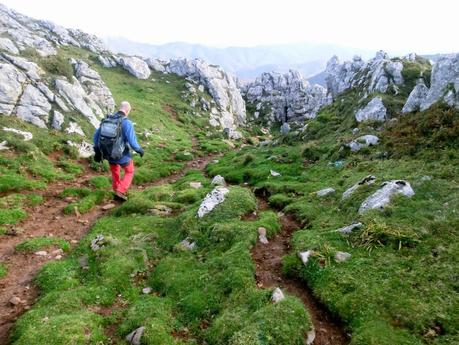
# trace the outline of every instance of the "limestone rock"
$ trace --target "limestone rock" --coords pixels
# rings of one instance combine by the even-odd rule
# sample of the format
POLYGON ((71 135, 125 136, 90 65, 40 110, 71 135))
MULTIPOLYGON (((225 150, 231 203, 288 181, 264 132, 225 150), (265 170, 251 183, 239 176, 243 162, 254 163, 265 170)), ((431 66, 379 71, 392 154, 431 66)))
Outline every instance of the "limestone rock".
POLYGON ((88 158, 94 155, 94 150, 92 145, 84 141, 80 143, 75 143, 71 141, 67 141, 67 144, 72 147, 74 147, 78 150, 78 154, 80 158, 88 158))
POLYGON ((355 87, 359 87, 363 88, 366 94, 376 92, 385 93, 391 90, 398 92, 398 86, 402 85, 404 81, 402 74, 403 64, 399 59, 391 59, 384 51, 379 51, 374 58, 369 60, 368 62, 364 62, 359 56, 355 56, 352 61, 346 61, 341 64, 339 60, 336 56, 332 57, 328 62, 325 72, 326 76, 327 90, 334 100, 340 94, 349 89, 355 87))
POLYGON ((145 330, 145 327, 143 326, 136 329, 130 333, 125 337, 126 341, 132 345, 141 345, 141 339, 143 334, 145 330))
POLYGON ((121 66, 131 74, 137 78, 140 79, 148 79, 151 73, 151 72, 146 62, 141 59, 137 57, 131 56, 124 56, 120 58, 120 62, 121 66))
POLYGON ((310 85, 308 81, 304 79, 298 71, 291 70, 287 73, 283 74, 274 72, 268 73, 264 73, 253 82, 244 87, 244 94, 247 102, 257 106, 258 116, 262 116, 268 121, 282 123, 289 122, 293 120, 302 120, 315 118, 317 112, 322 106, 330 103, 331 99, 327 97, 325 88, 318 85, 310 85))
POLYGON ((23 121, 31 123, 37 126, 42 128, 46 128, 46 124, 48 121, 49 113, 51 110, 51 105, 41 91, 34 86, 28 83, 20 99, 19 104, 16 109, 17 116, 23 120, 23 121))
POLYGON ((441 57, 434 65, 432 69, 430 88, 425 98, 420 105, 420 110, 425 110, 438 101, 442 100, 451 106, 459 107, 459 53, 455 54, 452 54, 441 57))
POLYGON ((308 251, 300 252, 299 251, 298 255, 304 265, 308 265, 307 264, 309 260, 309 259, 313 253, 313 251, 311 250, 306 250, 308 251))
POLYGON ((15 54, 19 54, 19 51, 15 44, 9 39, 8 38, 0 37, 0 50, 3 50, 9 52, 7 53, 15 54))
POLYGON ((270 170, 270 175, 274 177, 278 177, 282 175, 280 173, 273 170, 270 170))
POLYGON ((103 116, 103 113, 99 106, 95 103, 93 99, 89 97, 77 79, 73 76, 73 84, 64 79, 59 78, 55 80, 55 87, 58 92, 67 102, 69 104, 87 118, 92 125, 96 128, 98 127, 100 123, 99 118, 103 116))
POLYGON ((222 203, 225 199, 225 195, 229 192, 229 189, 220 186, 215 188, 209 193, 208 193, 202 202, 198 210, 197 215, 200 219, 201 218, 213 210, 217 205, 222 203))
POLYGON ((3 54, 4 57, 14 65, 20 69, 31 79, 35 81, 38 81, 44 73, 44 72, 36 63, 29 61, 25 58, 22 57, 5 54, 3 54))
POLYGON ((405 104, 402 109, 402 113, 405 113, 412 112, 420 110, 421 105, 424 101, 426 98, 429 91, 429 90, 423 81, 419 81, 417 85, 414 87, 409 96, 405 104))
POLYGON ((152 58, 149 58, 145 59, 145 61, 150 68, 155 71, 163 73, 166 72, 165 63, 164 61, 161 61, 157 59, 152 58))
POLYGON ((307 332, 307 334, 306 345, 312 345, 314 342, 316 335, 315 330, 313 329, 307 332))
POLYGON ((226 183, 224 177, 221 176, 221 175, 217 175, 212 179, 211 184, 213 185, 226 186, 226 183))
POLYGON ((91 242, 90 246, 93 251, 95 252, 99 250, 105 245, 108 243, 103 235, 97 235, 91 242))
POLYGON ((358 122, 367 121, 379 121, 381 122, 386 120, 386 109, 380 97, 374 97, 365 107, 361 109, 356 112, 355 117, 358 122))
POLYGON ((74 122, 70 122, 68 127, 64 131, 70 134, 74 133, 84 137, 85 135, 85 134, 82 129, 78 124, 74 122))
POLYGON ((342 196, 342 200, 344 200, 350 197, 352 193, 353 193, 360 187, 366 184, 366 185, 370 185, 374 183, 376 179, 376 177, 372 175, 368 175, 357 183, 345 191, 342 196))
POLYGON ((415 193, 408 182, 401 180, 391 180, 383 183, 380 189, 366 199, 361 205, 359 209, 359 214, 362 214, 369 210, 374 209, 383 209, 386 205, 390 203, 390 200, 393 195, 400 194, 409 197, 413 196, 415 193))
POLYGON ((10 132, 20 135, 22 135, 24 139, 24 141, 28 141, 32 139, 33 139, 33 135, 31 132, 23 131, 12 128, 3 127, 3 131, 10 132))
POLYGON ((23 91, 23 86, 27 79, 25 74, 12 65, 7 63, 0 63, 0 113, 6 115, 11 115, 23 91))
POLYGON ((150 294, 152 292, 152 288, 150 287, 146 287, 142 289, 142 293, 145 294, 150 294))
POLYGON ((113 98, 112 93, 102 80, 98 72, 90 68, 88 64, 82 60, 78 60, 74 62, 75 75, 78 80, 83 88, 91 99, 97 104, 104 114, 113 113, 115 106, 115 102, 113 98))
POLYGON ((166 72, 176 74, 180 76, 188 77, 195 82, 204 86, 212 97, 218 107, 217 111, 211 114, 211 119, 217 122, 223 128, 232 128, 244 124, 246 116, 245 103, 242 97, 235 78, 227 73, 219 66, 211 65, 204 61, 199 59, 190 60, 186 59, 172 59, 165 64, 166 72))
POLYGON ((285 299, 285 297, 282 291, 278 286, 277 288, 275 288, 272 294, 271 300, 275 303, 277 303, 285 299))
POLYGON ((267 244, 269 243, 267 238, 266 235, 266 228, 262 227, 259 227, 258 230, 259 237, 259 241, 263 244, 267 244))
POLYGON ((318 197, 322 197, 330 194, 335 193, 335 189, 331 188, 324 188, 326 189, 319 190, 316 194, 318 197))
POLYGON ((58 111, 54 110, 53 114, 52 127, 57 130, 61 130, 64 122, 64 115, 58 111))
POLYGON ((101 63, 103 67, 108 68, 116 67, 117 65, 116 61, 110 57, 102 55, 99 55, 98 58, 99 62, 101 63))
POLYGON ((8 144, 8 143, 5 139, 5 141, 0 142, 0 151, 7 150, 9 149, 8 144))
POLYGON ((287 135, 290 131, 290 125, 286 122, 284 123, 283 123, 280 129, 281 134, 283 135, 287 135))
POLYGON ((346 261, 351 258, 351 254, 346 252, 338 251, 335 255, 335 257, 334 258, 336 262, 341 263, 346 261))
POLYGON ((177 245, 177 248, 180 250, 186 250, 191 251, 195 249, 196 247, 196 243, 191 241, 193 240, 190 238, 186 238, 177 245))
POLYGON ((35 255, 40 256, 47 256, 48 254, 48 252, 46 251, 39 251, 35 252, 35 255))
POLYGON ((342 234, 348 234, 353 232, 354 230, 362 228, 363 224, 359 222, 360 223, 354 223, 348 226, 343 227, 338 229, 337 232, 339 232, 342 234))
POLYGON ((352 152, 357 152, 361 150, 363 148, 370 146, 374 146, 378 144, 379 140, 380 139, 376 136, 372 135, 365 135, 360 137, 355 140, 351 141, 348 145, 352 152))

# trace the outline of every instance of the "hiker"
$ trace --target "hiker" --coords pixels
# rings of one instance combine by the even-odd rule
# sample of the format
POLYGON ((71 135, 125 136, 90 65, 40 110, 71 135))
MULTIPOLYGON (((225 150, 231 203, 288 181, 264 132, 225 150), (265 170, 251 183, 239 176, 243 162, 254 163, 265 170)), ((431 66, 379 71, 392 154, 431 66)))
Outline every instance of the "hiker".
POLYGON ((134 176, 134 164, 131 156, 130 147, 143 158, 144 151, 140 146, 137 141, 132 122, 127 118, 131 110, 131 105, 126 100, 120 103, 119 111, 106 117, 102 121, 100 126, 96 131, 94 135, 94 147, 95 155, 94 160, 99 163, 104 159, 108 159, 112 176, 112 186, 115 193, 115 197, 124 201, 127 200, 126 192, 130 186, 134 176), (120 179, 120 173, 122 167, 124 171, 124 177, 120 179))

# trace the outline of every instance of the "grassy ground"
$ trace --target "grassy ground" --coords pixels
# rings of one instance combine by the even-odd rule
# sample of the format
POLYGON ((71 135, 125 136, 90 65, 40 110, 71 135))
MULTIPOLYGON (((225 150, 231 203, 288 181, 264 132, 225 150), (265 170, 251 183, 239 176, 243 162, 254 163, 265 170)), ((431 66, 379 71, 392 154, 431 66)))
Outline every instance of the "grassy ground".
POLYGON ((352 344, 454 344, 458 342, 459 324, 458 312, 459 304, 457 273, 459 267, 458 254, 459 156, 459 113, 446 107, 438 106, 426 112, 407 115, 379 130, 380 125, 360 124, 361 134, 375 134, 382 138, 382 144, 352 154, 342 146, 358 136, 352 135, 351 130, 356 124, 350 116, 353 108, 347 107, 345 115, 334 104, 321 112, 317 121, 310 124, 306 133, 290 135, 280 139, 281 145, 264 148, 247 148, 235 153, 228 154, 216 164, 211 165, 208 170, 211 175, 220 174, 234 183, 248 183, 269 193, 269 202, 274 206, 297 215, 304 225, 304 229, 294 234, 292 254, 284 258, 285 273, 304 279, 312 288, 316 296, 347 324, 352 334, 352 344), (394 179, 402 179, 410 182, 416 194, 412 198, 396 197, 384 211, 372 211, 360 216, 357 211, 362 201, 377 189, 382 182, 394 179), (359 188, 350 198, 342 201, 342 193, 369 174, 376 176, 376 184, 359 188), (361 221, 365 228, 350 235, 341 235, 336 229, 361 221), (314 256, 306 267, 299 261, 296 252, 313 249, 314 256), (335 263, 334 256, 339 251, 352 253, 351 259, 344 263, 335 263), (337 192, 322 198, 317 197, 315 192, 331 186, 337 192), (281 177, 271 177, 270 169, 281 173, 281 177))
POLYGON ((257 228, 264 225, 272 235, 279 230, 277 216, 271 212, 261 212, 259 220, 250 222, 240 221, 241 216, 254 210, 256 206, 254 197, 248 189, 232 187, 225 201, 210 214, 201 219, 195 217, 201 199, 211 188, 208 181, 199 171, 192 171, 174 184, 150 188, 133 194, 130 200, 99 221, 81 242, 76 250, 63 260, 46 264, 36 279, 43 293, 34 308, 18 320, 13 335, 13 344, 41 344, 44 339, 51 344, 108 342, 108 338, 117 341, 140 326, 146 326, 142 344, 192 344, 206 342, 210 344, 303 344, 303 333, 309 330, 311 324, 300 300, 290 296, 276 305, 270 302, 271 291, 256 289, 250 250, 257 237, 257 228), (173 216, 152 216, 150 210, 159 205, 165 205, 174 209, 173 216), (91 241, 98 235, 104 235, 103 247, 95 252, 90 249, 91 241), (196 243, 196 250, 186 250, 179 244, 185 237, 196 243), (189 187, 191 181, 201 181, 204 186, 201 190, 189 187), (142 288, 152 287, 152 294, 142 294, 142 288), (87 268, 83 269, 80 264, 83 256, 87 262, 87 268), (65 332, 52 332, 53 329, 65 329, 65 332))

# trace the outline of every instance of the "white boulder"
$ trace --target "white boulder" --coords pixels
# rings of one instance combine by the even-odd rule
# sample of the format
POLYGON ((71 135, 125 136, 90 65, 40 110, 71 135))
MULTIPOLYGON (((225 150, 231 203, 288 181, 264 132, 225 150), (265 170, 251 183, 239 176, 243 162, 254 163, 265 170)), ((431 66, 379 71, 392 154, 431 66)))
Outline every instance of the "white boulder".
POLYGON ((379 121, 381 122, 386 120, 386 113, 387 111, 380 97, 374 97, 365 107, 361 109, 356 112, 355 117, 358 122, 367 121, 379 121))
POLYGON ((322 197, 330 194, 335 193, 335 189, 331 188, 327 188, 320 190, 316 192, 316 194, 318 197, 322 197))
POLYGON ((226 188, 220 186, 215 188, 209 193, 208 193, 202 202, 198 210, 197 215, 200 218, 204 217, 207 214, 213 210, 217 205, 221 204, 225 200, 225 196, 229 191, 230 190, 226 188))
POLYGON ((30 132, 18 130, 13 128, 3 127, 3 131, 10 132, 20 135, 22 135, 24 139, 24 141, 30 141, 32 138, 33 140, 33 134, 30 132))
POLYGON ((377 145, 379 141, 378 137, 374 135, 365 135, 360 137, 355 140, 351 141, 348 145, 352 152, 357 152, 366 147, 373 146, 377 145))
POLYGON ((119 59, 121 66, 131 74, 137 78, 140 79, 148 79, 151 73, 151 71, 149 68, 147 63, 141 59, 137 57, 131 56, 124 56, 119 59))
POLYGON ((386 205, 390 203, 391 196, 399 194, 408 197, 412 197, 415 193, 411 186, 408 182, 401 180, 391 180, 383 183, 380 189, 366 199, 361 205, 359 209, 359 214, 362 214, 372 209, 378 209, 382 210, 386 205))

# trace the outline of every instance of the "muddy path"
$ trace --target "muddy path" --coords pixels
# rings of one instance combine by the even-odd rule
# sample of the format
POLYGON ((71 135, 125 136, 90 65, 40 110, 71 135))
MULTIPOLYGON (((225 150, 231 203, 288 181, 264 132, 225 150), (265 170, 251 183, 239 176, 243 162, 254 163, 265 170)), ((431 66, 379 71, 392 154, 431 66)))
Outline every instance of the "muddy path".
MULTIPOLYGON (((48 184, 46 191, 37 191, 44 199, 40 205, 27 209, 28 217, 14 228, 13 235, 0 235, 0 260, 7 268, 7 275, 0 280, 0 345, 7 344, 10 331, 16 319, 31 307, 39 296, 39 292, 33 281, 39 269, 47 262, 62 259, 66 254, 56 248, 46 249, 47 255, 37 255, 33 253, 23 253, 15 251, 15 246, 27 239, 42 236, 53 236, 65 239, 71 243, 72 248, 76 246, 82 237, 87 234, 97 219, 104 216, 108 211, 104 208, 110 203, 112 208, 118 206, 121 202, 114 200, 108 200, 84 214, 74 213, 67 215, 63 213, 63 209, 72 200, 58 196, 65 188, 74 187, 89 187, 89 181, 92 177, 107 174, 94 171, 85 163, 85 173, 71 181, 59 181, 48 184)), ((157 180, 153 182, 140 185, 132 185, 131 190, 141 190, 148 187, 171 183, 185 175, 188 170, 193 169, 203 170, 207 164, 219 155, 212 154, 205 157, 199 157, 185 163, 184 167, 168 176, 157 180)), ((193 138, 193 152, 197 145, 197 141, 193 138)))
MULTIPOLYGON (((291 238, 294 232, 301 229, 301 225, 292 215, 279 212, 278 215, 281 226, 281 231, 274 237, 269 239, 269 243, 265 244, 258 241, 252 250, 252 257, 256 266, 256 276, 257 286, 261 288, 273 288, 278 287, 283 291, 300 298, 309 312, 314 326, 315 334, 313 345, 342 345, 349 344, 350 340, 339 321, 334 318, 326 308, 313 295, 309 287, 303 282, 299 280, 286 277, 282 272, 282 257, 289 253, 291 249, 291 238)), ((270 209, 266 199, 258 196, 258 211, 270 209)))

